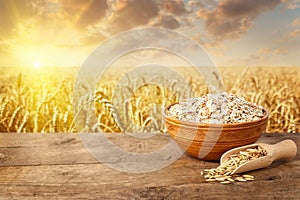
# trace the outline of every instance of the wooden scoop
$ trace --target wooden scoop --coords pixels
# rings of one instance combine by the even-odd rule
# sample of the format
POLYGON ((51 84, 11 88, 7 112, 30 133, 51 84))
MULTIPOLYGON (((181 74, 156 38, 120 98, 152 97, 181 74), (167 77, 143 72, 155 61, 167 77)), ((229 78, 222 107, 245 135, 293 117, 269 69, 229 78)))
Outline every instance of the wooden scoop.
POLYGON ((254 148, 258 146, 266 150, 267 154, 268 155, 252 160, 240 165, 234 170, 232 174, 235 174, 253 170, 263 168, 270 166, 273 161, 283 159, 283 160, 287 160, 293 158, 297 153, 297 147, 294 141, 290 140, 285 140, 273 145, 272 145, 261 143, 257 143, 249 145, 239 147, 232 149, 228 151, 223 154, 220 160, 220 164, 222 164, 230 155, 235 154, 239 154, 240 152, 250 148, 254 148))

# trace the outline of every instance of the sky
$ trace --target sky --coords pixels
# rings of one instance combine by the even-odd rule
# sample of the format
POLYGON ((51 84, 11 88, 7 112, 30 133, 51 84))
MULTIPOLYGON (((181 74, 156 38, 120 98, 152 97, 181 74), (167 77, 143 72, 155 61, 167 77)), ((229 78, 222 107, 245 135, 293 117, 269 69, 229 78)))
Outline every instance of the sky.
POLYGON ((162 27, 175 30, 188 36, 203 46, 214 61, 219 66, 300 66, 300 0, 0 0, 0 66, 80 66, 94 49, 105 40, 118 33, 140 27, 162 27))

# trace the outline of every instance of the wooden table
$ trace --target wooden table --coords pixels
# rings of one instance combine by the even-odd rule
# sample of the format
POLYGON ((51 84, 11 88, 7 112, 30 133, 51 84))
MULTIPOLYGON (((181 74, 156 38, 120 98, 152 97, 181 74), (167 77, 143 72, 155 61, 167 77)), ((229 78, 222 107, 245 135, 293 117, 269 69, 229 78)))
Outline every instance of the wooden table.
MULTIPOLYGON (((229 185, 223 185, 219 183, 206 183, 199 172, 204 169, 218 166, 217 162, 206 162, 197 160, 185 155, 170 165, 160 170, 148 173, 126 173, 109 168, 92 157, 85 148, 77 134, 9 134, 0 134, 0 199, 101 199, 251 199, 255 198, 274 199, 300 199, 300 163, 299 156, 300 134, 265 134, 260 138, 259 142, 274 143, 289 138, 295 141, 299 147, 297 157, 287 162, 279 161, 272 164, 269 168, 255 171, 248 173, 256 176, 256 181, 243 183, 239 181, 229 185)), ((155 136, 153 140, 148 143, 142 140, 136 141, 124 134, 112 134, 107 137, 122 148, 139 152, 146 150, 158 148, 170 140, 169 136, 163 134, 155 136)))

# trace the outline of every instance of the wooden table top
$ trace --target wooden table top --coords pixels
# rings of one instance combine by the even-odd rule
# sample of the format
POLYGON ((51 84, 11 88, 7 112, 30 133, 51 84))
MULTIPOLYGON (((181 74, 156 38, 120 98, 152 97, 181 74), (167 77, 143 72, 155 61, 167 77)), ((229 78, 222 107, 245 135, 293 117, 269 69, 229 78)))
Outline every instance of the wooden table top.
MULTIPOLYGON (((185 155, 170 165, 160 170, 147 173, 126 173, 110 168, 93 158, 84 147, 78 134, 22 134, 9 133, 0 135, 0 199, 109 199, 251 199, 255 198, 274 199, 300 199, 300 161, 299 156, 300 134, 264 134, 258 141, 273 144, 285 139, 293 139, 298 145, 298 155, 290 161, 277 161, 267 168, 246 173, 255 176, 256 181, 248 182, 235 182, 229 185, 223 185, 219 183, 212 183, 206 182, 200 172, 205 168, 210 168, 218 166, 218 162, 207 162, 198 160, 185 155)), ((107 137, 117 145, 124 149, 139 152, 149 151, 160 148, 171 139, 168 135, 160 134, 149 140, 138 140, 123 134, 111 134, 107 137)))

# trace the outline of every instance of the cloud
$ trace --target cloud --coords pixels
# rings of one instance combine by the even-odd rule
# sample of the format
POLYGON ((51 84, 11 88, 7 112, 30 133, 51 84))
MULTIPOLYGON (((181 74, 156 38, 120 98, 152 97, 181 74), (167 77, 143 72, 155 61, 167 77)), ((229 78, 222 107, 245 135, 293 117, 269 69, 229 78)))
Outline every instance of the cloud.
POLYGON ((242 0, 244 1, 236 0, 224 0, 219 2, 219 7, 221 11, 224 15, 226 17, 243 17, 246 15, 253 17, 255 17, 260 14, 267 11, 274 9, 276 6, 280 4, 280 0, 242 0))
POLYGON ((0 51, 2 55, 7 54, 26 60, 35 59, 30 57, 30 51, 35 52, 32 57, 36 54, 36 57, 47 57, 50 53, 54 54, 54 51, 83 49, 88 48, 102 41, 105 37, 95 27, 103 18, 107 9, 106 0, 13 0, 0 0, 0 51), (41 52, 46 52, 44 56, 41 52))
POLYGON ((100 21, 105 15, 105 12, 108 6, 106 0, 94 0, 81 15, 79 21, 78 19, 77 26, 79 26, 81 28, 85 28, 89 25, 95 24, 95 23, 100 21))
POLYGON ((258 53, 261 54, 272 54, 276 55, 287 54, 288 52, 288 50, 283 48, 271 48, 265 47, 267 48, 262 48, 258 49, 258 53))
POLYGON ((111 15, 109 18, 107 31, 111 33, 116 33, 133 28, 141 26, 156 26, 168 28, 173 29, 178 29, 183 25, 190 26, 188 18, 192 11, 188 3, 182 0, 117 0, 111 4, 112 10, 111 15))
POLYGON ((156 27, 162 27, 170 29, 176 29, 180 27, 180 23, 179 22, 176 18, 171 15, 162 15, 157 18, 157 21, 152 24, 150 24, 151 26, 156 27))
POLYGON ((37 14, 36 13, 36 6, 41 6, 42 2, 43 1, 33 0, 34 1, 18 0, 10 1, 4 0, 0 0, 0 39, 1 41, 1 36, 3 37, 12 34, 13 29, 17 26, 20 19, 26 19, 32 17, 37 14))
POLYGON ((283 3, 285 3, 287 9, 293 10, 299 8, 300 6, 300 0, 282 0, 283 3))
POLYGON ((16 17, 10 14, 12 13, 9 13, 9 9, 7 8, 7 4, 5 0, 0 0, 0 33, 2 37, 9 34, 14 26, 16 22, 15 18, 16 17))
POLYGON ((171 13, 177 16, 182 15, 188 12, 183 1, 184 0, 165 0, 163 4, 163 9, 167 12, 171 13))
POLYGON ((117 33, 123 31, 142 25, 147 25, 151 19, 159 15, 159 7, 157 3, 155 1, 151 0, 118 0, 115 5, 116 9, 112 14, 109 21, 108 31, 112 33, 117 33))
POLYGON ((61 0, 56 2, 61 8, 60 13, 55 13, 63 15, 66 21, 70 21, 75 22, 75 27, 79 29, 84 29, 91 25, 93 25, 101 20, 105 16, 107 8, 108 8, 107 1, 105 0, 61 0))
POLYGON ((33 26, 42 26, 48 29, 47 24, 51 24, 57 27, 57 26, 61 27, 61 25, 67 26, 71 24, 76 28, 80 29, 84 29, 90 25, 94 24, 101 20, 105 15, 105 11, 107 8, 106 0, 12 0, 0 0, 0 34, 11 35, 13 30, 19 25, 30 20, 33 26))
POLYGON ((122 9, 126 7, 128 5, 129 1, 127 0, 116 0, 115 3, 116 4, 112 4, 116 7, 115 8, 117 11, 122 9))
POLYGON ((300 34, 300 29, 296 29, 296 30, 290 32, 286 34, 287 37, 294 38, 298 37, 300 34))
POLYGON ((204 7, 210 9, 214 9, 218 4, 219 0, 193 0, 189 1, 192 2, 187 4, 197 5, 199 7, 204 7))
POLYGON ((62 42, 61 41, 55 44, 56 47, 67 49, 72 49, 79 48, 85 46, 94 46, 100 43, 101 42, 107 38, 102 34, 98 32, 92 32, 94 33, 89 33, 85 35, 83 35, 75 40, 71 42, 70 41, 62 42))
POLYGON ((194 7, 203 7, 203 4, 198 0, 190 0, 188 3, 189 6, 194 7))
POLYGON ((107 38, 102 34, 98 32, 96 32, 85 36, 84 36, 80 39, 80 43, 84 45, 94 45, 99 43, 105 39, 107 38))
POLYGON ((260 14, 264 13, 273 9, 281 3, 280 0, 242 0, 244 1, 236 0, 220 0, 217 6, 212 10, 205 8, 201 8, 198 12, 198 16, 204 20, 206 29, 209 35, 214 38, 219 40, 230 39, 235 39, 240 38, 240 36, 248 31, 252 27, 254 23, 254 19, 258 17, 260 14))
POLYGON ((71 14, 75 14, 76 12, 77 10, 77 12, 82 11, 82 10, 87 8, 90 3, 91 5, 92 0, 58 0, 60 1, 56 1, 56 3, 60 4, 65 11, 71 14))
POLYGON ((0 40, 0 54, 2 55, 10 53, 9 52, 10 45, 8 41, 3 41, 1 42, 0 40))
POLYGON ((298 18, 294 20, 288 25, 294 27, 299 27, 300 25, 300 18, 298 18))
POLYGON ((284 66, 289 64, 286 64, 286 59, 289 54, 289 49, 284 48, 280 47, 273 47, 275 48, 269 47, 262 47, 257 50, 257 51, 245 56, 238 56, 227 62, 233 65, 239 65, 256 66, 284 66))
POLYGON ((192 36, 192 39, 196 41, 198 43, 206 48, 210 49, 210 51, 215 50, 221 51, 225 49, 225 45, 224 44, 219 42, 220 41, 212 40, 209 38, 207 38, 205 34, 196 33, 196 34, 192 36))
POLYGON ((268 48, 260 48, 258 51, 258 53, 262 54, 263 53, 268 53, 272 52, 272 49, 268 48))

